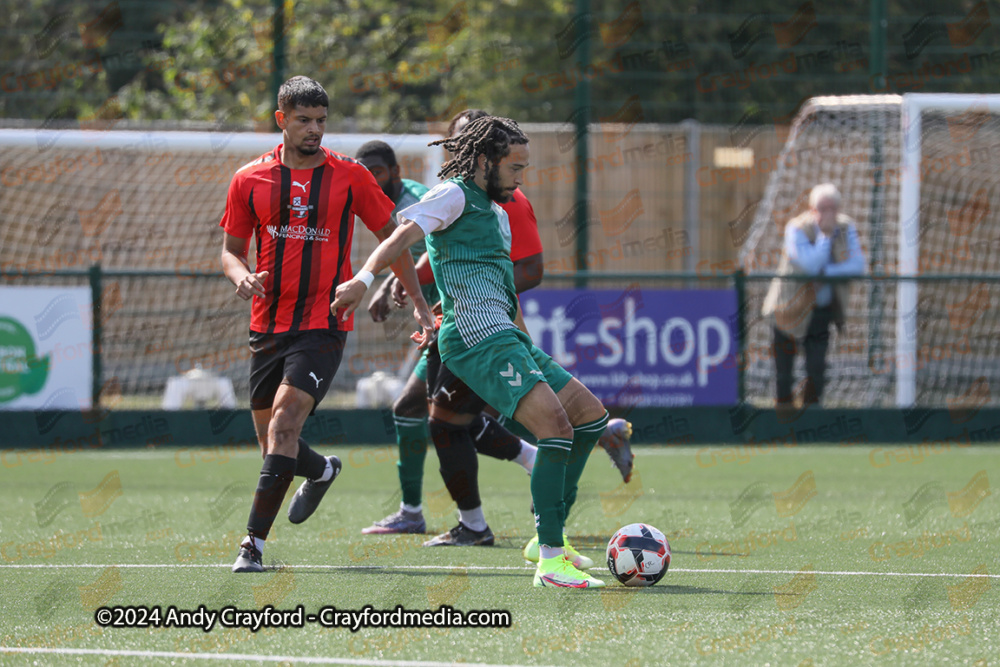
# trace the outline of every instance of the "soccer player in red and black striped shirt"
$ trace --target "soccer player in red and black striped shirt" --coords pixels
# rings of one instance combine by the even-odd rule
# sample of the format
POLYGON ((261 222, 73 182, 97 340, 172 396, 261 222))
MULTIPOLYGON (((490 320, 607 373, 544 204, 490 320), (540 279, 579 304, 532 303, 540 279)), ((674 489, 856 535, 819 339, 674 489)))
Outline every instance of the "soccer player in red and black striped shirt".
MULTIPOLYGON (((321 147, 329 100, 320 83, 300 75, 285 82, 279 90, 276 120, 283 133, 283 144, 236 171, 230 186, 225 213, 220 224, 226 232, 222 256, 223 271, 242 299, 253 299, 250 332, 251 364, 250 379, 252 416, 264 459, 248 522, 248 536, 243 541, 233 572, 262 571, 262 547, 294 475, 306 477, 289 506, 289 520, 298 524, 310 516, 342 467, 337 456, 322 457, 299 438, 302 426, 326 393, 340 363, 347 332, 353 328, 353 318, 341 322, 331 308, 337 286, 352 279, 350 253, 355 214, 380 241, 387 239, 397 225, 389 218, 394 206, 364 165, 321 147), (252 236, 256 236, 256 268, 251 272, 247 257, 252 236)), ((427 342, 433 337, 433 320, 421 293, 409 253, 391 267, 414 299, 415 315, 427 342)), ((370 285, 373 275, 364 271, 356 277, 370 285)))

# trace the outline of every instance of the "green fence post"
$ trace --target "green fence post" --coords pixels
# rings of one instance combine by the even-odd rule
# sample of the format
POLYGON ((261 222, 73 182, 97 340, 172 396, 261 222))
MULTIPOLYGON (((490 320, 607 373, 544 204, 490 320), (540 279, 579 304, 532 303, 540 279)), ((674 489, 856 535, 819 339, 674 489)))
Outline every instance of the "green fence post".
POLYGON ((733 275, 734 285, 737 298, 737 314, 738 356, 738 398, 740 402, 745 402, 746 338, 746 285, 745 274, 742 269, 737 269, 733 275))
POLYGON ((870 40, 869 74, 872 85, 876 90, 885 90, 887 70, 886 62, 887 36, 886 0, 873 0, 870 4, 870 16, 869 20, 870 40))
MULTIPOLYGON (((589 79, 582 76, 576 87, 575 96, 575 132, 577 139, 575 156, 577 169, 575 181, 576 218, 575 222, 577 231, 575 250, 577 258, 577 271, 589 271, 588 259, 590 224, 590 216, 588 196, 588 173, 586 167, 589 149, 590 95, 589 79)), ((585 71, 590 62, 591 52, 590 33, 594 20, 591 14, 591 0, 576 0, 577 23, 574 29, 578 31, 575 37, 581 41, 578 49, 580 70, 585 71)), ((577 278, 574 285, 579 289, 587 286, 587 278, 577 278)))
POLYGON ((273 46, 272 55, 273 63, 272 86, 272 104, 277 104, 278 91, 284 80, 285 66, 285 49, 284 0, 273 0, 274 13, 272 21, 273 39, 273 46))
POLYGON ((92 293, 92 384, 91 392, 92 396, 92 410, 98 410, 100 406, 102 382, 102 329, 103 325, 102 318, 102 275, 100 263, 92 265, 89 270, 89 280, 92 293))
MULTIPOLYGON (((884 153, 883 138, 886 132, 885 115, 879 115, 878 120, 880 132, 872 133, 872 194, 869 214, 871 229, 870 267, 873 273, 885 274, 883 240, 885 205, 884 153)), ((870 80, 877 90, 884 90, 886 83, 887 20, 885 0, 872 0, 870 7, 870 80)), ((884 358, 882 354, 883 344, 881 330, 883 320, 885 284, 881 281, 876 281, 868 284, 868 333, 869 369, 878 367, 878 360, 884 358)))

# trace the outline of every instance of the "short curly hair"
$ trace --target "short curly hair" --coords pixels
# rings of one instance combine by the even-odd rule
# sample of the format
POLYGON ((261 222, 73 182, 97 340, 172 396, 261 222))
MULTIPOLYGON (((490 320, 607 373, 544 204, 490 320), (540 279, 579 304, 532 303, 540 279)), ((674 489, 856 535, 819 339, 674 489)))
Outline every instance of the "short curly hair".
POLYGON ((297 107, 329 107, 329 98, 324 88, 316 81, 306 76, 295 76, 284 82, 279 89, 277 102, 279 109, 286 112, 297 107))

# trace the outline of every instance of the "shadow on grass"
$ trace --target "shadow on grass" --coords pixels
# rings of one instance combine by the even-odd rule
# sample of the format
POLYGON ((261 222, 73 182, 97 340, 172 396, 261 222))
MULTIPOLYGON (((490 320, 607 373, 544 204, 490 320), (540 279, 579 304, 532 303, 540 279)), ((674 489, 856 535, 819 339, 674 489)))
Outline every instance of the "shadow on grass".
POLYGON ((455 570, 462 570, 463 575, 473 578, 524 577, 533 574, 533 569, 528 567, 522 569, 512 570, 484 571, 478 570, 468 571, 459 566, 446 566, 416 570, 402 569, 407 566, 379 565, 359 565, 349 569, 324 569, 304 567, 294 567, 294 573, 299 574, 323 574, 327 575, 345 573, 356 575, 397 575, 411 577, 448 576, 455 570))
POLYGON ((710 556, 715 557, 719 556, 732 557, 740 557, 745 558, 750 554, 735 552, 720 552, 698 551, 692 551, 671 549, 671 554, 674 555, 678 554, 691 555, 696 555, 700 557, 706 557, 710 556))
POLYGON ((715 595, 738 596, 774 596, 773 591, 722 590, 697 586, 690 586, 667 584, 661 583, 648 587, 629 587, 612 585, 602 590, 607 594, 622 594, 626 595, 639 594, 680 595, 715 595))

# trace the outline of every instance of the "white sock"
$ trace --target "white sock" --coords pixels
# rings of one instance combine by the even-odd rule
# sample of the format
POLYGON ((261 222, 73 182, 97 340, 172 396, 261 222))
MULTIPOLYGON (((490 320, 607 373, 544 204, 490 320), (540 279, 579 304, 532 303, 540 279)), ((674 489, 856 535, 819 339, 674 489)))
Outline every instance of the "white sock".
POLYGON ((545 559, 557 557, 565 553, 562 547, 552 547, 545 545, 539 545, 540 557, 545 559))
POLYGON ((420 513, 422 510, 422 505, 412 506, 401 502, 400 507, 403 511, 410 513, 420 513))
POLYGON ((479 532, 485 530, 488 526, 485 520, 484 514, 481 506, 470 510, 459 510, 459 518, 460 522, 470 529, 479 532))
POLYGON ((529 475, 532 473, 537 451, 537 447, 521 439, 521 449, 515 461, 525 469, 529 475))
POLYGON ((248 542, 262 554, 265 543, 265 540, 261 538, 253 536, 247 536, 241 544, 241 547, 247 546, 248 542))
POLYGON ((326 460, 326 467, 323 474, 318 478, 313 481, 320 482, 325 482, 330 480, 333 476, 334 470, 331 462, 328 457, 326 460))

